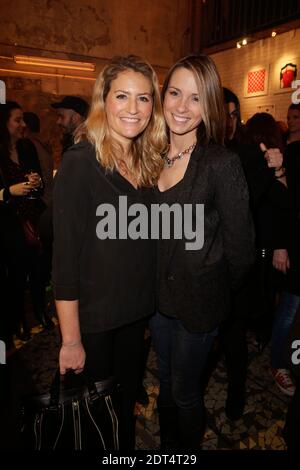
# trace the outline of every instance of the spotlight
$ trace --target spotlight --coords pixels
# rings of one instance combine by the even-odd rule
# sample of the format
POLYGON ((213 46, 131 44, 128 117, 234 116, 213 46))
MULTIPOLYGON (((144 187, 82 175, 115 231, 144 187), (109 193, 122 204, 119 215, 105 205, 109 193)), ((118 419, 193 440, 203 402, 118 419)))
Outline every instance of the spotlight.
POLYGON ((271 36, 271 37, 275 38, 273 37, 276 37, 277 33, 276 31, 272 31, 271 36))
POLYGON ((242 45, 245 46, 247 45, 247 39, 246 38, 242 40, 242 45))

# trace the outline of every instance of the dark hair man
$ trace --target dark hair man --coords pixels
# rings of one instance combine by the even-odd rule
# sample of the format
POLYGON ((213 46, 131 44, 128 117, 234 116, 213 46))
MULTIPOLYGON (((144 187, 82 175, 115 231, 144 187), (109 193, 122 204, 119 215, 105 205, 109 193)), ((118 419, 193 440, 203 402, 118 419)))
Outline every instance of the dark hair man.
POLYGON ((66 96, 59 102, 51 104, 51 107, 57 110, 57 122, 58 126, 62 128, 63 132, 63 139, 62 144, 64 153, 74 142, 74 132, 82 122, 86 119, 88 112, 89 108, 89 104, 83 99, 79 97, 73 96, 66 96))

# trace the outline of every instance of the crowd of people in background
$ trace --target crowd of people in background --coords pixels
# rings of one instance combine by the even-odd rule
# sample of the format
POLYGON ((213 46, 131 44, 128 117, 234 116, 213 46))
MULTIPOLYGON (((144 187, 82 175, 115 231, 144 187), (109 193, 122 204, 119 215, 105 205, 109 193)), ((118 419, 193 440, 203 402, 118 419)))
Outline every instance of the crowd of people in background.
POLYGON ((199 449, 205 428, 204 392, 207 381, 220 356, 224 352, 228 380, 226 414, 233 421, 241 418, 247 401, 246 384, 248 363, 247 334, 252 331, 260 351, 271 341, 270 372, 280 390, 291 397, 284 434, 288 447, 292 449, 299 447, 300 407, 300 373, 289 362, 286 352, 289 335, 300 313, 300 104, 291 104, 287 111, 287 129, 269 113, 257 113, 242 124, 240 103, 236 93, 222 86, 214 62, 206 55, 190 55, 178 61, 167 74, 160 99, 157 76, 149 64, 136 56, 114 58, 101 72, 95 86, 91 106, 81 97, 67 96, 50 106, 57 112, 57 124, 62 132, 62 158, 58 173, 53 179, 53 152, 40 136, 40 119, 33 111, 24 112, 18 103, 11 101, 0 105, 0 235, 1 337, 7 345, 7 355, 13 354, 15 336, 24 342, 31 338, 30 308, 36 323, 49 330, 55 327, 54 312, 47 309, 46 288, 54 283, 54 294, 62 338, 59 362, 62 375, 70 368, 79 373, 86 367, 96 380, 115 375, 123 388, 120 426, 120 446, 124 449, 134 449, 134 405, 141 387, 146 347, 145 332, 148 320, 158 363, 160 386, 158 405, 162 450, 199 449), (205 224, 204 245, 198 252, 184 250, 184 240, 159 240, 157 249, 153 240, 97 240, 95 236, 97 206, 102 202, 114 203, 119 195, 126 195, 132 203, 205 204, 205 224), (104 356, 112 361, 98 361, 104 356))
MULTIPOLYGON (((31 316, 29 310, 31 309, 36 322, 47 329, 52 329, 55 325, 51 317, 54 313, 47 310, 46 289, 51 282, 51 266, 53 237, 52 220, 53 160, 51 149, 40 137, 40 120, 37 114, 30 112, 24 112, 19 104, 13 101, 8 101, 0 107, 0 150, 1 154, 0 167, 0 185, 1 235, 1 283, 3 312, 7 312, 1 318, 1 332, 7 346, 8 355, 14 350, 13 335, 24 342, 31 338, 31 316), (29 289, 31 296, 30 301, 26 303, 26 293, 29 289)), ((67 102, 53 104, 58 111, 57 124, 63 129, 63 144, 72 145, 73 132, 87 114, 89 103, 78 97, 67 97, 67 102)))

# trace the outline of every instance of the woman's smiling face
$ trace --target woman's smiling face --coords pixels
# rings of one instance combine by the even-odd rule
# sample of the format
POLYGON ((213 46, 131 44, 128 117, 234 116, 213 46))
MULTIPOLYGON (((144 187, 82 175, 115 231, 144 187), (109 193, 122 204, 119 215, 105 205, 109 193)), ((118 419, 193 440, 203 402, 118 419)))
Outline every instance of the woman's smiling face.
POLYGON ((19 139, 24 137, 24 132, 26 127, 25 123, 23 119, 23 112, 20 108, 16 108, 11 110, 9 119, 7 123, 7 128, 9 132, 10 136, 12 140, 16 141, 19 139))
POLYGON ((105 102, 105 108, 108 124, 112 137, 126 147, 131 143, 133 139, 143 132, 149 123, 152 113, 153 106, 152 89, 150 80, 141 73, 131 70, 127 70, 118 74, 117 78, 111 82, 110 90, 107 95, 105 102))
POLYGON ((193 73, 189 70, 181 66, 174 71, 171 77, 165 94, 163 106, 165 118, 168 126, 171 133, 182 135, 191 134, 196 140, 197 129, 202 120, 202 116, 199 95, 199 91, 193 73))

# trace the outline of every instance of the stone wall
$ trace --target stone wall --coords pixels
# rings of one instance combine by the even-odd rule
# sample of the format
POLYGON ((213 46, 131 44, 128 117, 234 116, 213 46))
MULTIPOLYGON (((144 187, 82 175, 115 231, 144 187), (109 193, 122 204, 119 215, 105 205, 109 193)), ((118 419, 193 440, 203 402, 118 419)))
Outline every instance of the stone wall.
POLYGON ((95 79, 105 63, 114 55, 131 53, 143 56, 155 67, 161 83, 169 66, 177 59, 192 50, 192 23, 195 19, 195 0, 189 0, 49 0, 0 0, 0 79, 5 81, 7 89, 7 99, 17 100, 26 111, 35 111, 42 119, 42 133, 47 140, 57 139, 57 129, 55 129, 55 113, 49 105, 67 94, 74 94, 90 100, 95 79), (96 66, 95 73, 50 70, 27 66, 17 66, 12 59, 17 54, 93 62, 96 66), (73 78, 63 76, 67 74, 73 78))
POLYGON ((169 66, 172 61, 187 51, 190 45, 191 0, 71 0, 1 0, 1 15, 0 42, 9 44, 16 43, 20 46, 47 51, 67 54, 71 53, 105 60, 116 54, 123 54, 134 53, 144 56, 153 64, 164 68, 169 66))

